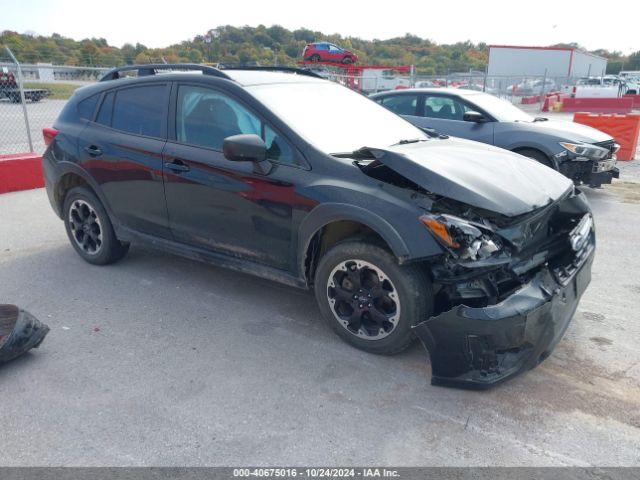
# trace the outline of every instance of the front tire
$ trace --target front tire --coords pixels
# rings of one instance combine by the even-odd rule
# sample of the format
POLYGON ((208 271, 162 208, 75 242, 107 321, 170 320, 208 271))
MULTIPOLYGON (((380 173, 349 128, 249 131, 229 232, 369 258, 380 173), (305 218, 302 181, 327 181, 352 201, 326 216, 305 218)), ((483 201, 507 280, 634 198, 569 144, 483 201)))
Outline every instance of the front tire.
POLYGON ((407 348, 413 340, 412 326, 430 317, 433 309, 433 295, 431 281, 424 269, 416 265, 400 266, 393 255, 380 246, 365 242, 347 241, 335 246, 320 259, 315 276, 315 296, 323 316, 330 326, 343 340, 360 349, 374 354, 396 354, 407 348))
POLYGON ((556 170, 553 165, 549 157, 541 151, 533 149, 523 149, 516 151, 516 153, 535 160, 544 165, 555 170, 556 170))
POLYGON ((129 244, 120 242, 116 237, 109 217, 101 203, 92 191, 84 187, 75 187, 69 191, 65 199, 63 210, 65 227, 71 243, 78 254, 87 262, 98 265, 104 265, 113 263, 125 256, 129 248, 129 244))

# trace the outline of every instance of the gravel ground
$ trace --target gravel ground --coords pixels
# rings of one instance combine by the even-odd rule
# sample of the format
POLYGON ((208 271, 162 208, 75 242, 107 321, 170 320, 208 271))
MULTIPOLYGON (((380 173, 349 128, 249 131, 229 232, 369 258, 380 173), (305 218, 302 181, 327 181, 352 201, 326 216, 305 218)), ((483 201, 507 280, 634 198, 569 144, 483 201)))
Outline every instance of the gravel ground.
POLYGON ((640 185, 623 176, 622 180, 597 191, 586 189, 597 223, 599 245, 590 286, 567 333, 551 357, 534 370, 488 392, 472 392, 430 386, 429 358, 418 344, 394 358, 369 355, 344 344, 324 326, 310 294, 273 283, 134 246, 124 261, 109 267, 94 267, 82 261, 69 246, 62 223, 50 210, 44 189, 0 195, 0 298, 30 311, 52 328, 41 348, 0 368, 3 419, 0 425, 0 465, 146 466, 221 465, 434 465, 467 466, 640 465, 640 353, 635 340, 640 337, 640 259, 636 249, 640 242, 640 185))

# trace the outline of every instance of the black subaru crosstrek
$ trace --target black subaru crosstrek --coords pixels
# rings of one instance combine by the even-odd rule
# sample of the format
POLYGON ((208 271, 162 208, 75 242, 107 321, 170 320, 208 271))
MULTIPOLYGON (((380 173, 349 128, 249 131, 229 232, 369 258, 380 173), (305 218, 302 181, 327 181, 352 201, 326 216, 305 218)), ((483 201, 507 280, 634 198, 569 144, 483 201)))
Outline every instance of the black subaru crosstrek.
POLYGON ((390 354, 404 350, 417 335, 430 353, 433 384, 483 388, 532 367, 548 356, 563 334, 589 281, 595 246, 593 222, 587 201, 569 179, 537 162, 485 144, 439 136, 420 130, 363 95, 304 71, 221 70, 197 65, 126 66, 109 72, 99 83, 78 89, 52 127, 43 130, 48 146, 43 158, 47 192, 53 209, 63 219, 71 244, 82 258, 93 264, 110 264, 124 257, 132 241, 303 288, 312 288, 324 318, 342 339, 368 352, 390 354))

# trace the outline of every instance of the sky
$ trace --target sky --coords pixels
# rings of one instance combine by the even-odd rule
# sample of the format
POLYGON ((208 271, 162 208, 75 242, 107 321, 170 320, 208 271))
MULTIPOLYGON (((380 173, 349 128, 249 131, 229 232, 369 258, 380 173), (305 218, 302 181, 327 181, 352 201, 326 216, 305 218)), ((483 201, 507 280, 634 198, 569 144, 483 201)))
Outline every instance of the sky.
POLYGON ((183 0, 167 2, 160 0, 112 0, 99 2, 90 0, 0 0, 0 31, 9 30, 46 35, 56 33, 79 40, 92 37, 103 37, 112 45, 120 47, 125 43, 141 43, 152 48, 169 46, 221 25, 250 26, 277 24, 289 29, 304 27, 328 34, 335 33, 367 39, 386 39, 410 33, 440 43, 452 43, 468 40, 503 45, 545 46, 558 43, 576 42, 590 50, 601 48, 622 51, 624 55, 640 49, 640 38, 637 34, 637 21, 640 16, 640 4, 631 1, 624 7, 616 6, 610 11, 606 3, 574 0, 496 1, 463 0, 431 2, 427 0, 405 0, 394 2, 384 2, 352 0, 293 1, 289 0, 183 0))

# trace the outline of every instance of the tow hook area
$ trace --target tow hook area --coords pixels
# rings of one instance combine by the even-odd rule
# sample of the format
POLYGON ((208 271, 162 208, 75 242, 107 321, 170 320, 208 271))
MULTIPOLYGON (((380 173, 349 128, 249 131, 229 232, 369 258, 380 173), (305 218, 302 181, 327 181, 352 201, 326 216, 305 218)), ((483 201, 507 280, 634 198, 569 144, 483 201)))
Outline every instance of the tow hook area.
POLYGON ((50 328, 41 322, 31 314, 23 310, 19 309, 16 305, 4 304, 0 304, 0 364, 15 359, 33 348, 38 348, 48 333, 50 328))

